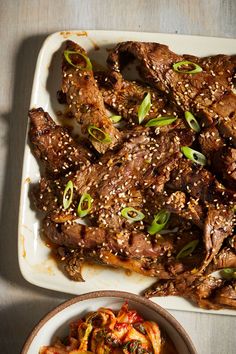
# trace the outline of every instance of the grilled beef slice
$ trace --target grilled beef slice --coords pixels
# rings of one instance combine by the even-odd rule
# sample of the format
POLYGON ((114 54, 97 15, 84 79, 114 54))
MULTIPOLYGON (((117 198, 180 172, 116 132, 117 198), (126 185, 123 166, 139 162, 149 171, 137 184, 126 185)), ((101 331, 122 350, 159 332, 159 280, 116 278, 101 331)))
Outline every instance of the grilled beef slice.
MULTIPOLYGON (((93 145, 98 152, 103 153, 107 150, 113 148, 119 141, 120 137, 120 133, 113 125, 107 115, 102 96, 99 90, 92 71, 80 67, 84 65, 84 59, 80 55, 72 54, 70 57, 74 65, 69 64, 63 55, 62 74, 63 72, 62 92, 66 95, 67 103, 69 107, 69 111, 72 116, 76 118, 77 122, 81 124, 81 129, 84 134, 88 134, 88 128, 92 126, 101 129, 104 133, 109 135, 110 141, 104 143, 89 135, 89 137, 93 145)), ((66 50, 78 53, 87 56, 87 52, 77 44, 71 41, 67 41, 66 46, 66 50)), ((98 138, 103 141, 104 135, 102 134, 98 138)), ((99 131, 93 130, 94 135, 99 131)))
POLYGON ((231 280, 233 281, 226 282, 223 287, 220 288, 216 290, 214 298, 214 302, 218 304, 222 307, 228 307, 236 309, 236 280, 231 280))
POLYGON ((234 148, 228 147, 224 147, 215 154, 214 155, 212 159, 212 163, 215 171, 218 172, 219 176, 221 176, 226 186, 230 189, 236 192, 236 149, 234 148))
MULTIPOLYGON (((160 174, 155 177, 155 181, 151 185, 151 187, 145 190, 147 206, 150 206, 150 208, 155 210, 159 210, 163 209, 168 211, 173 214, 175 214, 196 225, 201 229, 203 228, 205 213, 201 204, 200 206, 198 199, 190 197, 190 199, 184 192, 180 191, 173 192, 171 191, 167 191, 163 185, 168 181, 164 179, 165 175, 160 174), (159 180, 161 178, 161 187, 159 180), (163 183, 162 185, 162 180, 164 180, 163 183), (159 188, 162 187, 162 189, 159 188)), ((173 166, 174 169, 174 163, 173 166)))
POLYGON ((89 150, 75 142, 68 132, 66 128, 56 125, 48 113, 44 112, 42 108, 32 109, 29 112, 30 125, 29 136, 30 141, 32 144, 33 153, 38 159, 43 161, 47 171, 52 175, 65 175, 67 172, 86 167, 90 164, 91 154, 89 150))
MULTIPOLYGON (((233 77, 235 72, 236 60, 236 56, 232 56, 220 55, 203 58, 185 55, 178 55, 174 53, 165 45, 154 43, 131 42, 131 41, 118 44, 109 55, 107 62, 111 70, 120 72, 124 66, 134 59, 137 59, 139 63, 138 69, 142 78, 147 82, 159 90, 163 91, 173 99, 175 103, 181 107, 185 111, 190 111, 194 113, 200 113, 204 108, 209 107, 220 99, 223 95, 231 90, 233 77), (201 66, 203 70, 196 74, 187 74, 176 72, 173 68, 173 64, 179 62, 188 60, 201 66)), ((212 123, 212 119, 202 122, 208 125, 212 123)))
POLYGON ((198 165, 189 160, 183 158, 179 160, 178 166, 171 172, 170 181, 165 185, 171 190, 179 191, 183 191, 188 194, 192 197, 200 200, 205 203, 219 204, 226 205, 234 205, 236 196, 234 192, 224 188, 217 180, 213 174, 205 168, 198 165))
POLYGON ((205 274, 209 274, 217 270, 227 268, 236 268, 236 251, 228 247, 224 247, 213 259, 205 271, 205 274))
POLYGON ((72 264, 76 264, 76 259, 81 262, 82 258, 98 262, 129 269, 142 274, 152 276, 157 276, 162 279, 167 279, 172 278, 178 274, 185 272, 191 269, 199 263, 201 258, 200 253, 194 257, 190 257, 183 262, 176 261, 172 254, 180 251, 185 244, 201 236, 196 230, 191 232, 188 230, 177 233, 166 233, 164 238, 160 235, 152 236, 139 231, 129 231, 124 229, 123 232, 115 232, 111 229, 103 228, 90 227, 73 222, 62 224, 58 224, 52 221, 50 217, 46 217, 44 221, 44 234, 53 243, 60 246, 66 247, 67 252, 73 252, 73 256, 69 253, 69 262, 73 258, 72 264), (140 270, 138 266, 141 266, 140 270))
MULTIPOLYGON (((96 73, 96 78, 98 81, 99 87, 102 93, 105 104, 113 111, 122 116, 127 121, 133 125, 135 124, 139 124, 138 119, 138 109, 144 98, 147 93, 150 93, 151 97, 151 106, 150 110, 144 119, 144 123, 153 118, 161 116, 169 116, 176 117, 180 114, 179 109, 169 102, 163 94, 152 88, 146 85, 143 85, 135 81, 128 81, 123 78, 121 74, 114 72, 100 72, 96 73)), ((181 123, 176 121, 175 123, 165 127, 165 129, 174 129, 175 125, 181 123)))
MULTIPOLYGON (((84 170, 80 170, 64 179, 49 182, 49 197, 46 196, 47 188, 43 185, 37 189, 36 198, 42 199, 51 200, 51 191, 56 191, 56 197, 62 206, 62 195, 66 184, 70 179, 73 183, 74 189, 73 202, 71 206, 71 213, 75 212, 81 196, 84 193, 89 193, 94 200, 92 206, 90 217, 94 225, 111 228, 117 231, 124 228, 132 229, 137 226, 142 228, 142 222, 131 224, 119 214, 124 207, 133 207, 141 211, 144 203, 144 197, 140 193, 145 187, 143 179, 148 169, 154 169, 159 167, 178 153, 182 144, 187 145, 192 143, 193 136, 191 132, 183 130, 172 131, 168 134, 160 134, 156 136, 154 132, 147 128, 137 130, 136 134, 123 144, 122 148, 115 153, 108 152, 101 158, 97 164, 90 165, 84 170)), ((56 211, 58 220, 63 219, 65 215, 60 216, 62 208, 56 211)), ((47 208, 51 208, 48 202, 47 208)), ((162 174, 161 168, 159 174, 162 174)))
POLYGON ((157 259, 161 255, 173 247, 171 243, 167 241, 160 244, 143 233, 139 232, 132 232, 130 233, 125 230, 119 233, 115 233, 110 229, 91 227, 75 223, 59 224, 53 223, 49 217, 46 217, 43 225, 45 235, 54 243, 61 246, 65 246, 73 249, 90 250, 98 250, 102 248, 115 254, 119 253, 119 255, 131 258, 149 257, 153 259, 157 259))
POLYGON ((217 127, 222 137, 227 138, 231 141, 235 148, 236 146, 236 95, 232 92, 227 92, 221 99, 208 108, 205 108, 201 113, 204 119, 210 121, 208 122, 213 122, 218 123, 217 127))
POLYGON ((181 296, 190 299, 200 307, 207 309, 219 309, 226 306, 227 307, 236 308, 236 304, 235 281, 227 281, 210 276, 206 277, 203 276, 199 277, 189 274, 184 276, 182 275, 177 277, 173 280, 161 280, 157 282, 154 286, 146 291, 145 294, 146 297, 159 296, 181 296))
POLYGON ((208 264, 209 264, 219 251, 222 245, 224 240, 233 233, 234 221, 234 211, 230 208, 225 207, 227 206, 220 205, 216 208, 214 205, 209 206, 207 216, 205 220, 204 230, 204 234, 203 238, 205 246, 206 254, 204 261, 200 270, 204 270, 208 264))
POLYGON ((201 131, 201 133, 198 138, 202 153, 210 160, 212 161, 214 154, 222 149, 224 145, 224 141, 221 137, 218 130, 217 130, 216 126, 213 125, 201 131))

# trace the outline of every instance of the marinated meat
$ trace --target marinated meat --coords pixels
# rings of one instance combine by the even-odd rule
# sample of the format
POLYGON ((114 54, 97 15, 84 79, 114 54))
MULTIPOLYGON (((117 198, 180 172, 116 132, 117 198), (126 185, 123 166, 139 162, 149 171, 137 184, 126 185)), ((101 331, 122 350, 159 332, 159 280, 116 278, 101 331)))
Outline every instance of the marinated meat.
POLYGON ((214 257, 219 251, 221 247, 224 240, 233 233, 234 221, 234 212, 231 207, 227 209, 225 206, 219 206, 219 204, 217 209, 213 205, 209 206, 207 216, 205 220, 204 231, 204 241, 206 253, 206 256, 201 269, 205 269, 206 266, 211 262, 214 257))
POLYGON ((83 281, 83 262, 93 262, 106 266, 125 269, 158 279, 157 283, 145 292, 147 297, 175 295, 184 297, 204 308, 217 309, 224 307, 235 308, 235 285, 234 274, 226 277, 223 268, 236 268, 235 214, 236 198, 235 112, 236 102, 232 87, 235 74, 236 56, 221 55, 203 58, 186 55, 177 55, 161 44, 129 42, 121 43, 108 55, 109 71, 93 73, 91 64, 84 49, 69 40, 63 58, 63 81, 60 101, 67 105, 66 114, 74 117, 81 124, 85 142, 90 146, 89 139, 100 155, 92 148, 88 149, 71 137, 71 132, 55 124, 48 114, 41 109, 30 110, 30 138, 35 156, 43 161, 47 170, 33 190, 34 205, 46 214, 42 223, 44 234, 52 245, 61 267, 72 280, 83 281), (122 77, 122 68, 134 59, 138 60, 141 80, 129 81, 122 77), (191 147, 205 155, 207 163, 204 167, 192 161, 191 153, 187 158, 181 153, 183 146, 191 147), (151 107, 147 110, 142 124, 138 124, 138 110, 147 92, 151 94, 151 107), (147 120, 161 116, 174 116, 178 118, 172 123, 161 121, 165 125, 146 127, 147 120), (120 131, 112 125, 112 121, 108 116, 104 105, 124 118, 119 126, 120 131), (172 66, 180 61, 191 62, 182 64, 180 70, 172 66), (219 269, 222 278, 215 278, 212 273, 219 269), (191 74, 182 72, 198 68, 200 72, 191 74), (65 192, 69 181, 72 186, 68 196, 65 192), (185 111, 195 114, 190 122, 185 111), (81 203, 86 194, 90 201, 81 203), (86 213, 81 215, 81 207, 86 213))
POLYGON ((228 282, 211 276, 205 277, 198 277, 189 274, 189 275, 184 277, 182 276, 176 277, 176 280, 161 280, 156 283, 153 288, 146 291, 145 294, 146 297, 159 296, 181 296, 185 297, 189 299, 195 303, 200 307, 207 309, 219 309, 223 307, 229 307, 236 308, 235 285, 235 281, 228 282))
POLYGON ((175 257, 171 257, 172 252, 179 252, 183 245, 200 236, 200 233, 197 237, 197 232, 182 231, 181 236, 180 233, 172 233, 166 234, 164 238, 157 234, 154 238, 149 235, 139 231, 127 231, 116 233, 110 229, 90 227, 73 222, 58 224, 52 221, 51 217, 47 217, 44 221, 44 232, 47 238, 56 245, 67 247, 74 252, 71 256, 70 252, 68 257, 67 257, 69 264, 75 264, 77 260, 71 260, 74 258, 83 258, 88 259, 92 258, 98 262, 108 264, 116 267, 119 263, 122 268, 137 271, 138 263, 141 267, 138 273, 151 276, 157 276, 163 279, 168 279, 177 274, 185 272, 198 264, 201 259, 198 253, 197 258, 191 257, 183 262, 176 261, 175 257))
MULTIPOLYGON (((198 200, 191 197, 189 198, 184 192, 180 191, 173 192, 165 189, 165 185, 168 181, 165 174, 159 174, 161 175, 156 175, 151 187, 146 190, 145 189, 147 205, 151 205, 151 209, 159 210, 163 209, 168 211, 173 214, 179 215, 179 216, 196 225, 202 230, 205 216, 205 211, 204 213, 203 207, 198 200)), ((174 170, 174 163, 173 168, 174 170)))
POLYGON ((235 200, 236 196, 233 192, 225 188, 217 181, 215 177, 211 172, 204 168, 198 165, 193 163, 189 160, 185 159, 180 159, 177 167, 171 173, 170 181, 167 183, 167 187, 171 190, 181 190, 195 198, 199 199, 203 202, 208 203, 216 203, 226 205, 234 205, 235 200))
POLYGON ((32 109, 29 112, 30 124, 29 137, 32 147, 34 155, 40 160, 42 160, 48 172, 53 175, 65 174, 70 171, 76 170, 80 168, 84 168, 90 164, 89 160, 91 159, 91 152, 84 147, 75 142, 66 128, 56 125, 48 113, 44 112, 42 108, 32 109))
POLYGON ((212 261, 206 269, 204 273, 209 274, 217 270, 227 268, 236 268, 236 252, 229 248, 230 247, 225 247, 214 257, 212 261))
MULTIPOLYGON (((62 203, 62 194, 68 180, 72 181, 75 189, 74 194, 74 198, 78 204, 80 196, 84 193, 89 193, 94 200, 91 212, 91 217, 95 224, 104 227, 109 227, 115 230, 121 230, 125 227, 129 229, 135 227, 120 215, 121 209, 125 207, 134 207, 141 211, 145 197, 138 191, 143 189, 142 185, 144 176, 151 165, 156 169, 170 159, 172 155, 178 152, 182 144, 187 145, 192 143, 192 133, 185 134, 184 130, 170 132, 168 136, 164 134, 159 134, 158 144, 148 128, 135 136, 130 138, 114 156, 109 152, 103 156, 98 163, 90 166, 86 169, 68 176, 66 181, 51 181, 49 184, 49 197, 46 196, 47 190, 44 185, 36 190, 36 199, 40 199, 51 200, 51 190, 57 189, 56 198, 62 203)), ((47 203, 47 211, 49 211, 50 203, 47 203)), ((61 214, 61 208, 58 208, 58 214, 61 214)), ((138 226, 143 226, 139 222, 138 226)), ((43 209, 46 210, 46 204, 43 209)))
POLYGON ((96 82, 94 78, 93 71, 85 66, 84 59, 87 55, 84 49, 77 44, 71 41, 67 41, 66 50, 72 52, 71 56, 71 60, 73 60, 73 66, 63 57, 62 73, 63 73, 62 91, 66 96, 70 114, 76 118, 77 122, 81 124, 81 129, 84 134, 88 134, 88 129, 93 128, 92 133, 89 137, 93 145, 98 152, 103 153, 107 150, 112 148, 119 142, 120 136, 119 131, 115 128, 107 115, 102 96, 99 90, 96 82), (107 140, 105 143, 100 141, 107 140))
MULTIPOLYGON (((183 114, 179 113, 179 109, 169 102, 163 94, 152 88, 137 82, 124 80, 121 74, 114 72, 100 72, 96 73, 96 77, 103 96, 104 101, 107 106, 125 119, 130 123, 134 124, 138 124, 138 109, 144 98, 147 93, 150 93, 151 97, 151 108, 144 120, 144 123, 153 118, 161 116, 167 116, 176 117, 183 114)), ((178 125, 182 124, 182 128, 184 125, 182 120, 178 120, 169 126, 163 127, 161 129, 174 129, 178 125)))
POLYGON ((221 137, 218 130, 217 130, 216 126, 213 125, 208 128, 204 129, 199 136, 199 141, 201 148, 202 153, 212 162, 213 157, 216 152, 221 151, 224 145, 224 141, 221 137))
POLYGON ((115 254, 119 253, 119 255, 131 258, 149 257, 154 259, 173 248, 172 243, 167 241, 165 242, 159 243, 143 233, 139 232, 132 232, 130 233, 126 231, 122 233, 115 233, 108 229, 91 227, 75 223, 59 224, 53 223, 49 217, 44 220, 44 231, 46 236, 54 243, 61 246, 66 246, 73 249, 78 247, 82 250, 98 250, 102 248, 115 254))
POLYGON ((234 236, 228 238, 228 244, 236 253, 236 235, 232 235, 234 236))
MULTIPOLYGON (((109 55, 107 62, 111 70, 118 72, 122 70, 124 66, 134 59, 137 59, 139 63, 138 69, 142 78, 147 82, 159 90, 170 96, 173 101, 185 111, 199 112, 206 107, 209 107, 216 102, 221 99, 224 94, 231 91, 236 64, 236 56, 219 55, 205 58, 201 58, 185 55, 178 55, 174 53, 165 45, 154 43, 143 43, 130 41, 118 44, 109 55), (180 72, 174 70, 173 65, 183 61, 189 61, 200 66, 203 70, 195 74, 187 74, 180 72)), ((192 65, 188 65, 187 70, 193 70, 192 65)), ((209 120, 203 124, 211 124, 213 120, 209 120)))
POLYGON ((32 195, 34 203, 37 209, 41 211, 47 212, 51 211, 56 210, 59 208, 59 203, 58 199, 57 192, 55 189, 55 185, 53 181, 54 180, 50 180, 43 177, 39 182, 39 183, 35 185, 32 191, 32 195))
POLYGON ((235 280, 225 284, 222 288, 218 289, 217 290, 215 294, 214 301, 215 302, 221 306, 224 307, 228 307, 236 309, 236 280, 235 280))
POLYGON ((210 114, 213 118, 211 119, 218 123, 219 123, 218 127, 220 134, 224 137, 229 139, 236 148, 236 113, 236 96, 234 93, 230 92, 222 96, 221 100, 212 105, 209 109, 208 117, 210 114))
POLYGON ((232 190, 236 191, 236 148, 226 147, 219 151, 213 156, 212 161, 215 170, 218 170, 219 175, 221 176, 227 186, 232 190))

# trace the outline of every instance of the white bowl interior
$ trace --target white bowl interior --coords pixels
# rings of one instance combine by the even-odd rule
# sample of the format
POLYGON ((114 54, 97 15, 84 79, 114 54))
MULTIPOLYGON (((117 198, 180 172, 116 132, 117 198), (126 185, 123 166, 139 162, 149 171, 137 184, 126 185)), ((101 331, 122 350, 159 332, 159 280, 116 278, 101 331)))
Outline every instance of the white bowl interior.
POLYGON ((88 312, 97 310, 100 307, 109 307, 117 311, 126 300, 131 308, 136 310, 146 319, 155 321, 159 324, 160 328, 165 330, 165 331, 176 347, 179 354, 189 354, 190 352, 186 343, 173 325, 159 313, 150 307, 146 306, 144 303, 124 297, 111 297, 106 296, 102 297, 90 298, 71 304, 50 318, 39 330, 34 337, 26 354, 35 354, 39 352, 39 348, 43 345, 50 345, 56 337, 62 337, 68 334, 69 327, 69 323, 75 319, 83 317, 88 312))

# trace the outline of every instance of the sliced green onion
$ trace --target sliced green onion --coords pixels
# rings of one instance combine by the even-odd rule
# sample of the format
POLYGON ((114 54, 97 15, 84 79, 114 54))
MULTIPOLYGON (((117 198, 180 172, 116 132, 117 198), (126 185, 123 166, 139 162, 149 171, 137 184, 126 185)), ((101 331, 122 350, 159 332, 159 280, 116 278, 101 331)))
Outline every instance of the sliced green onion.
POLYGON ((196 132, 200 132, 201 129, 199 124, 192 113, 188 111, 187 111, 183 114, 185 114, 185 118, 188 124, 192 130, 196 132))
POLYGON ((194 240, 190 242, 183 247, 178 254, 177 253, 176 259, 184 258, 191 254, 195 249, 199 242, 199 240, 194 240))
POLYGON ((90 71, 92 70, 92 65, 90 59, 85 55, 81 53, 76 51, 66 50, 64 52, 64 56, 67 62, 71 65, 81 70, 90 71), (70 56, 71 55, 78 55, 82 57, 85 61, 86 62, 86 66, 85 67, 78 65, 74 64, 71 59, 70 56))
POLYGON ((205 156, 201 153, 186 146, 182 147, 181 146, 181 151, 185 156, 187 158, 198 164, 202 165, 206 165, 207 161, 205 156))
POLYGON ((169 116, 162 116, 155 118, 151 119, 147 122, 145 126, 147 127, 164 126, 171 124, 177 119, 177 117, 169 116))
POLYGON ((132 207, 127 207, 121 210, 121 215, 127 219, 132 223, 144 219, 145 215, 141 212, 132 207))
POLYGON ((190 61, 181 61, 174 64, 173 65, 173 69, 177 72, 178 72, 186 74, 193 74, 197 73, 202 72, 203 69, 197 64, 190 61), (186 66, 184 65, 189 65, 194 66, 194 69, 190 70, 181 70, 181 66, 186 66))
POLYGON ((143 349, 142 344, 143 343, 139 340, 133 339, 129 341, 127 341, 124 345, 123 343, 123 348, 122 352, 129 353, 147 353, 147 351, 143 349))
POLYGON ((110 143, 112 140, 109 134, 104 132, 103 130, 95 126, 89 126, 88 128, 88 132, 93 138, 102 143, 110 143), (96 135, 95 132, 98 134, 103 136, 105 138, 101 138, 100 140, 99 136, 96 135))
POLYGON ((170 217, 170 212, 169 212, 165 210, 161 210, 158 214, 155 215, 151 225, 149 226, 148 231, 149 234, 153 235, 157 233, 163 229, 166 225, 170 217))
POLYGON ((85 193, 81 196, 80 201, 77 210, 77 214, 82 218, 88 214, 90 212, 93 200, 90 194, 85 193), (87 204, 87 208, 85 209, 83 209, 83 205, 86 203, 87 204))
POLYGON ((147 93, 145 97, 140 105, 138 109, 138 118, 139 124, 141 124, 144 118, 145 118, 149 111, 151 107, 151 97, 150 93, 147 93))
POLYGON ((236 268, 225 268, 224 270, 223 268, 222 274, 224 278, 229 279, 236 279, 236 268))
POLYGON ((68 209, 72 201, 73 197, 73 183, 72 181, 68 181, 68 182, 65 188, 63 195, 63 207, 64 209, 68 209))
POLYGON ((118 115, 114 115, 110 117, 111 121, 114 123, 118 123, 122 118, 123 117, 118 115))

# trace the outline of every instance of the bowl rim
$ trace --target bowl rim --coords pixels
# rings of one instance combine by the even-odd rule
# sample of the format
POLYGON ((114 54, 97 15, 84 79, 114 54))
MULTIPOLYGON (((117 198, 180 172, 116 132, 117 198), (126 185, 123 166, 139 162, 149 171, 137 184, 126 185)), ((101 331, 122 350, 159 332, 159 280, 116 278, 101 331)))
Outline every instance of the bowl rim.
POLYGON ((24 343, 20 354, 27 354, 30 346, 35 337, 46 322, 50 320, 54 316, 63 310, 72 305, 80 302, 85 300, 92 299, 100 297, 107 297, 124 298, 128 300, 132 300, 148 307, 153 310, 157 312, 173 326, 176 330, 183 340, 190 354, 197 354, 196 349, 191 339, 185 330, 179 322, 164 308, 148 299, 132 293, 123 291, 116 291, 105 290, 101 291, 96 291, 83 294, 72 298, 62 303, 49 312, 36 324, 24 343))

